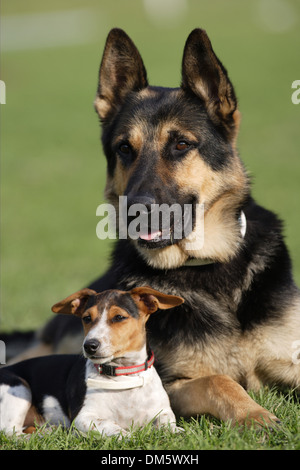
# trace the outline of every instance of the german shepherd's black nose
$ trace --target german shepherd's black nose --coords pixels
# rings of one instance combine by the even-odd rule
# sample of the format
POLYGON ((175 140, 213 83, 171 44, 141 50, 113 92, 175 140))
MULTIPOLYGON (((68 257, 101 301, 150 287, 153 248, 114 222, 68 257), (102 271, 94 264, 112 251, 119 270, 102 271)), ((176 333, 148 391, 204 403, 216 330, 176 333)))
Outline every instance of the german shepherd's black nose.
POLYGON ((151 213, 154 209, 154 204, 156 204, 156 200, 155 199, 152 195, 146 194, 138 194, 138 193, 131 196, 127 196, 127 206, 128 210, 131 206, 136 205, 137 205, 141 206, 137 208, 142 215, 147 215, 151 213))

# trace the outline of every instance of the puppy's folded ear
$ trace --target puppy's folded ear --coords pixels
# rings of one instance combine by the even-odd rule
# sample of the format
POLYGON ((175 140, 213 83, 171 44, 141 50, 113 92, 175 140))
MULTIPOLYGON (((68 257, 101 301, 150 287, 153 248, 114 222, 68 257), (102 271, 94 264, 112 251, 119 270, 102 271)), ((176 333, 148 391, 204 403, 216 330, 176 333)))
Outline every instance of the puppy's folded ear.
POLYGON ((97 294, 96 291, 86 288, 84 288, 69 296, 68 297, 52 306, 51 310, 55 313, 64 314, 73 314, 77 316, 81 316, 81 315, 85 310, 86 305, 89 298, 97 294))
POLYGON ((159 309, 168 309, 173 308, 183 303, 184 299, 178 296, 165 294, 158 291, 147 286, 142 287, 138 287, 131 290, 130 293, 136 301, 142 303, 145 311, 149 314, 153 313, 159 309))
POLYGON ((138 91, 144 88, 148 85, 146 71, 141 57, 135 45, 125 32, 120 29, 116 28, 111 30, 107 38, 99 73, 99 80, 96 99, 95 100, 95 108, 103 122, 108 121, 120 108, 129 92, 138 91))

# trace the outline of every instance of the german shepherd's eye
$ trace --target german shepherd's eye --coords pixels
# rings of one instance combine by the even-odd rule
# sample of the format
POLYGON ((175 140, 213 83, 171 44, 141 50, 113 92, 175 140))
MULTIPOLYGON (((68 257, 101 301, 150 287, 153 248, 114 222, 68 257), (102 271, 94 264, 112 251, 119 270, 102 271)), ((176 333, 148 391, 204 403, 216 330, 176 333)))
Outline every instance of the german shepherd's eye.
POLYGON ((84 316, 86 317, 82 317, 82 319, 83 323, 88 324, 91 322, 91 316, 89 315, 84 316))
POLYGON ((124 154, 127 155, 131 153, 131 148, 129 144, 123 143, 119 146, 119 151, 124 154))
POLYGON ((126 142, 122 142, 118 147, 118 151, 121 157, 123 156, 127 158, 132 155, 132 149, 129 143, 125 141, 126 142))
POLYGON ((122 141, 117 148, 117 151, 124 165, 131 163, 133 156, 133 150, 131 146, 127 141, 122 141))
POLYGON ((176 150, 179 151, 183 151, 189 149, 191 145, 188 142, 184 141, 179 141, 176 145, 176 150))
POLYGON ((177 131, 170 131, 170 138, 164 150, 166 158, 172 158, 176 160, 183 158, 190 150, 197 147, 198 143, 196 141, 191 141, 185 140, 183 136, 178 135, 177 131))

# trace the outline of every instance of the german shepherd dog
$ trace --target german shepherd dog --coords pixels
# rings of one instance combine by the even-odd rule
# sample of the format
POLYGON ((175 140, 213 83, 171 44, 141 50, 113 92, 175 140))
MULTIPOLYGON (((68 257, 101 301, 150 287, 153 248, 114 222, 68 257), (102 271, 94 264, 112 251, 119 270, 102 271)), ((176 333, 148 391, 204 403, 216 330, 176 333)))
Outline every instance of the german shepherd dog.
MULTIPOLYGON (((128 208, 141 202, 149 215, 154 204, 178 204, 182 207, 188 203, 192 208, 192 231, 184 237, 174 237, 176 220, 169 227, 170 237, 162 237, 164 226, 154 233, 150 228, 137 239, 122 239, 117 242, 113 253, 111 266, 107 273, 88 287, 99 292, 112 288, 125 290, 148 285, 163 292, 183 297, 185 302, 171 311, 153 315, 148 323, 148 333, 158 369, 176 415, 186 417, 207 413, 220 419, 242 424, 253 422, 272 426, 278 418, 250 398, 246 390, 258 390, 261 385, 275 385, 300 389, 300 361, 295 355, 295 346, 300 339, 300 296, 292 278, 290 258, 282 237, 282 224, 274 214, 256 204, 250 194, 250 182, 236 147, 240 119, 235 92, 226 70, 215 54, 205 30, 196 29, 189 35, 184 48, 181 86, 175 89, 149 86, 142 58, 131 39, 121 29, 113 29, 108 36, 100 69, 95 107, 102 123, 102 142, 107 161, 106 198, 118 209, 119 196, 126 196, 128 208), (196 208, 198 203, 204 206, 204 243, 189 244, 199 227, 196 208)), ((43 329, 36 352, 44 345, 44 351, 64 352, 68 336, 76 345, 76 352, 80 350, 81 324, 72 318, 56 317, 43 329)), ((74 352, 74 348, 67 347, 67 352, 74 352)))

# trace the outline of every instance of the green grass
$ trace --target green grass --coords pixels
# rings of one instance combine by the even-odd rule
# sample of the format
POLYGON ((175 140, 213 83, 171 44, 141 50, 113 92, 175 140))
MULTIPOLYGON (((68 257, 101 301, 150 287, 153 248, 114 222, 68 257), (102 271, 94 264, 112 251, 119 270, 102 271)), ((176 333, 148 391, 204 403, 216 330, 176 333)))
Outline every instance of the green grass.
POLYGON ((150 424, 140 429, 134 429, 130 438, 104 437, 94 432, 89 433, 84 436, 73 428, 65 430, 60 427, 50 431, 43 427, 39 433, 24 437, 13 437, 9 438, 0 433, 0 450, 119 450, 158 450, 168 451, 185 450, 270 450, 300 450, 300 438, 299 434, 300 418, 300 405, 296 402, 291 394, 285 395, 274 390, 264 390, 259 394, 251 395, 261 404, 274 412, 281 421, 281 425, 271 430, 257 429, 252 428, 248 429, 236 427, 232 428, 228 423, 219 421, 210 417, 202 416, 198 419, 192 419, 188 421, 180 420, 179 424, 185 431, 178 434, 173 434, 168 430, 162 429, 154 430, 150 424))
MULTIPOLYGON (((299 205, 300 159, 300 106, 291 103, 291 83, 300 78, 299 45, 300 4, 297 0, 289 0, 296 23, 281 33, 266 28, 259 16, 259 1, 243 2, 239 0, 189 1, 189 9, 173 27, 167 18, 161 27, 147 17, 141 0, 85 0, 55 0, 51 2, 4 0, 2 4, 2 16, 83 8, 91 10, 98 27, 91 27, 91 40, 81 44, 43 49, 30 49, 1 52, 1 78, 6 84, 6 103, 1 108, 1 330, 39 328, 51 315, 51 305, 85 285, 106 270, 112 243, 96 239, 96 208, 103 201, 106 167, 99 141, 99 124, 92 105, 96 88, 98 69, 106 36, 111 27, 118 26, 126 30, 136 43, 143 56, 151 85, 178 86, 180 82, 180 68, 183 48, 187 35, 195 26, 207 29, 215 50, 228 69, 239 98, 242 121, 238 145, 241 156, 253 179, 253 194, 261 204, 275 211, 284 219, 286 240, 292 256, 296 281, 300 284, 299 205)), ((281 429, 272 433, 230 430, 227 425, 206 417, 188 424, 185 436, 166 437, 163 433, 147 431, 135 434, 132 440, 120 443, 94 438, 80 439, 59 429, 50 435, 23 440, 1 440, 4 448, 113 448, 214 448, 299 448, 299 405, 265 390, 259 400, 270 401, 270 409, 276 409, 283 422, 281 429)), ((2 18, 3 32, 1 45, 5 46, 5 20, 2 18)))

